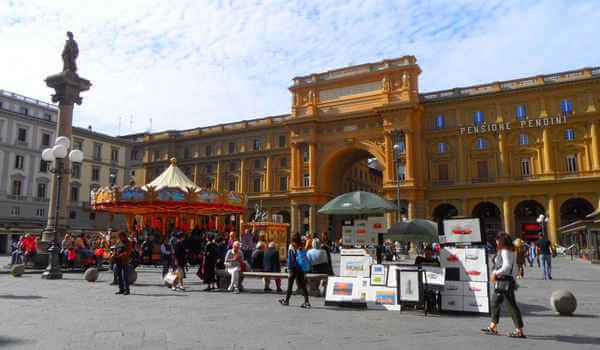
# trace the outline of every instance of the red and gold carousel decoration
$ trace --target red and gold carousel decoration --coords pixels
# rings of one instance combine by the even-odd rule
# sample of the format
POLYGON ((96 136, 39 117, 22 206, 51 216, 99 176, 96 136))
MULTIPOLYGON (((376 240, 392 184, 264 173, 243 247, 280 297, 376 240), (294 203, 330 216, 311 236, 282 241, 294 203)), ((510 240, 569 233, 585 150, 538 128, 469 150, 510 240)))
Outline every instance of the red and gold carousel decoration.
POLYGON ((159 176, 151 182, 141 187, 134 184, 122 187, 112 186, 99 188, 91 193, 91 206, 95 211, 126 215, 128 219, 128 229, 132 232, 135 218, 140 217, 142 225, 150 225, 158 229, 165 235, 169 219, 174 219, 176 228, 194 227, 199 216, 207 216, 211 217, 243 214, 246 209, 246 198, 243 194, 235 192, 218 193, 212 190, 199 187, 184 174, 177 166, 176 158, 172 158, 170 166, 159 176))

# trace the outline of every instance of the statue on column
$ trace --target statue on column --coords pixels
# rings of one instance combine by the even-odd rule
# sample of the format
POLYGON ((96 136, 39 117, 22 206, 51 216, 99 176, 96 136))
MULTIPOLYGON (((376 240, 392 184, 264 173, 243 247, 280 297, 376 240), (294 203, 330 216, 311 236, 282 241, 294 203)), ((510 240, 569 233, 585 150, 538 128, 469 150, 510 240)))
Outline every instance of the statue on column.
POLYGON ((76 73, 77 69, 76 62, 79 52, 77 42, 73 38, 73 33, 68 30, 67 35, 68 39, 66 40, 64 48, 62 52, 63 66, 63 72, 68 72, 76 73))

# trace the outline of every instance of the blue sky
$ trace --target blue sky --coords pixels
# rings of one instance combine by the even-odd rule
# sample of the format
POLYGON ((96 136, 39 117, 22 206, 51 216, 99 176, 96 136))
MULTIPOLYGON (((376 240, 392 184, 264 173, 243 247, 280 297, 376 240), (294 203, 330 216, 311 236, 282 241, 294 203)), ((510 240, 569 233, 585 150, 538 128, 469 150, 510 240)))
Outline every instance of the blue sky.
POLYGON ((0 0, 1 88, 47 101, 51 93, 42 80, 61 68, 60 54, 66 29, 73 31, 80 46, 79 73, 93 82, 93 88, 84 94, 84 104, 76 109, 75 124, 82 126, 93 125, 96 130, 117 134, 121 117, 120 134, 148 130, 152 118, 152 130, 182 129, 279 114, 289 113, 291 97, 287 89, 293 77, 340 67, 408 55, 415 55, 421 68, 420 91, 425 92, 600 65, 600 47, 596 44, 600 34, 600 1, 559 0, 551 1, 447 1, 303 0, 273 1, 126 0, 81 1, 61 0, 0 0))

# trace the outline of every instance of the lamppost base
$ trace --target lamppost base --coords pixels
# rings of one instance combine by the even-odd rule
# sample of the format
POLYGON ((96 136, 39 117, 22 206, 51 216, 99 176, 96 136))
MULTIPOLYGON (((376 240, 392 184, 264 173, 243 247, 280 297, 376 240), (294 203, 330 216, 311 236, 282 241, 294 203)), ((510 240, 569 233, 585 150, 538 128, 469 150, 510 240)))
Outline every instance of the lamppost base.
POLYGON ((41 275, 42 279, 53 280, 58 279, 62 279, 62 272, 58 271, 46 271, 41 275))

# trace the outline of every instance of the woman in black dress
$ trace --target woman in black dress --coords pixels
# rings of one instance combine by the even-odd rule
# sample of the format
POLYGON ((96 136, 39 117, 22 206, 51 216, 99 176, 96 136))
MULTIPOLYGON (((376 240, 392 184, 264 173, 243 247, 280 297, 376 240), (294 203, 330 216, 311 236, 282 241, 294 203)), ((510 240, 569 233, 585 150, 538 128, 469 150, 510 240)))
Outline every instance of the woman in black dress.
POLYGON ((205 248, 203 267, 203 272, 204 282, 208 284, 208 285, 205 291, 209 291, 216 288, 215 270, 218 258, 218 254, 217 247, 215 240, 211 237, 208 242, 205 248))

